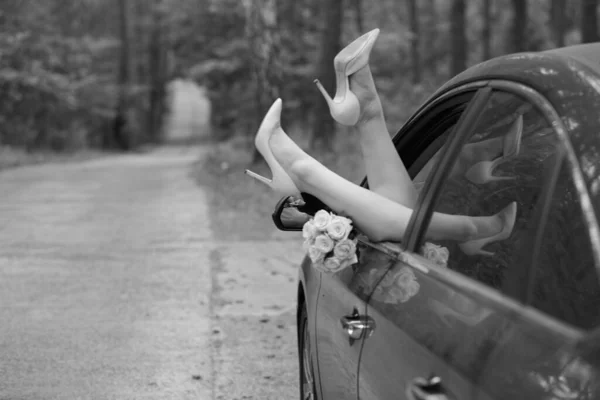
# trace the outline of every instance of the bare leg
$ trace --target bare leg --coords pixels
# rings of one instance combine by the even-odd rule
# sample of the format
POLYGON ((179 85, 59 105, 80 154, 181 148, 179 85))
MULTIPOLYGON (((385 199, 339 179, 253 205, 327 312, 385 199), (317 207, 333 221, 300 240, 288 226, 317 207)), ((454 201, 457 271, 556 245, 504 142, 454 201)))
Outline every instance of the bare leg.
MULTIPOLYGON (((299 190, 314 195, 330 206, 335 212, 352 218, 356 226, 373 241, 401 241, 412 213, 411 208, 354 184, 336 174, 308 155, 293 142, 283 131, 279 130, 271 138, 270 145, 275 157, 297 186, 299 190)), ((491 236, 502 229, 503 221, 499 216, 481 217, 474 217, 434 213, 427 235, 428 239, 437 240, 449 239, 462 242, 478 238, 491 236)))
POLYGON ((358 71, 350 77, 350 85, 351 89, 358 99, 360 104, 361 114, 355 128, 358 135, 370 188, 373 191, 387 198, 410 208, 415 208, 418 194, 407 171, 394 146, 386 125, 382 107, 369 66, 368 65, 358 71))

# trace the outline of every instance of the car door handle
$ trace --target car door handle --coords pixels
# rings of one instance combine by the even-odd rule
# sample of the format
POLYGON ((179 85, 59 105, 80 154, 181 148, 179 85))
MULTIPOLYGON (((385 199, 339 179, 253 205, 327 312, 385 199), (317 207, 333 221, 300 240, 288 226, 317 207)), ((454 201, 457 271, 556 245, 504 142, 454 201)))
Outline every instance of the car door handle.
POLYGON ((406 397, 410 400, 453 400, 445 391, 441 383, 441 378, 434 376, 428 379, 420 378, 414 379, 408 386, 406 390, 406 397))
POLYGON ((371 318, 367 316, 363 316, 358 314, 355 309, 355 312, 349 316, 345 316, 340 319, 341 324, 351 341, 360 339, 365 335, 370 338, 375 328, 375 321, 371 318))

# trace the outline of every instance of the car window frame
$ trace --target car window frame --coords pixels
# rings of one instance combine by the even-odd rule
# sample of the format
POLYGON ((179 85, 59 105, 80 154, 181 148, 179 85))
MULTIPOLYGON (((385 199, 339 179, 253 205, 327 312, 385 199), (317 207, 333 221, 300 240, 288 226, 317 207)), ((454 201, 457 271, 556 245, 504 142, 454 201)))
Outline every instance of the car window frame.
MULTIPOLYGON (((600 281, 600 230, 599 223, 592 205, 591 198, 586 186, 581 168, 566 129, 562 120, 550 102, 541 94, 534 89, 521 83, 499 79, 489 79, 487 83, 491 89, 510 93, 523 98, 538 108, 541 113, 557 134, 558 141, 564 149, 564 155, 571 168, 571 175, 573 179, 574 185, 581 200, 581 210, 591 242, 597 276, 600 281)), ((420 244, 423 243, 427 224, 421 224, 407 231, 405 236, 406 250, 415 252, 420 244)), ((428 179, 433 179, 434 175, 442 173, 456 160, 447 158, 439 161, 428 179)), ((429 198, 423 197, 424 202, 419 201, 417 209, 426 209, 421 212, 431 215, 437 198, 429 198)), ((435 189, 425 186, 423 192, 435 189)), ((463 139, 457 146, 463 145, 467 139, 463 139)), ((456 137, 451 137, 450 140, 458 141, 456 137)), ((538 259, 533 259, 534 265, 538 259)), ((426 197, 426 192, 421 194, 426 197)))
MULTIPOLYGON (((600 279, 600 231, 589 193, 585 184, 582 171, 568 135, 567 130, 555 109, 545 97, 533 89, 520 83, 498 79, 488 81, 489 88, 513 94, 522 98, 536 106, 542 115, 553 128, 558 138, 558 142, 562 149, 562 162, 568 163, 575 188, 581 200, 581 214, 586 226, 592 249, 598 279, 600 279)), ((453 286, 461 286, 466 284, 477 292, 482 289, 502 303, 511 308, 518 304, 521 309, 520 314, 526 313, 535 315, 536 320, 544 319, 545 323, 554 321, 573 333, 577 332, 581 335, 589 332, 570 325, 532 307, 526 292, 523 298, 516 299, 474 280, 453 271, 439 271, 434 267, 430 270, 436 270, 435 276, 453 286), (459 274, 462 279, 452 275, 459 274), (481 284, 485 289, 479 288, 481 284)), ((428 228, 428 220, 422 219, 427 223, 415 224, 405 235, 405 254, 400 253, 397 257, 403 257, 415 255, 419 258, 418 249, 424 241, 426 229, 428 228)), ((421 194, 423 198, 419 202, 416 212, 428 214, 430 219, 438 198, 423 192, 432 192, 436 188, 426 184, 421 194)), ((434 181, 436 175, 444 175, 444 172, 456 159, 447 157, 440 160, 427 179, 434 181)), ((527 281, 525 287, 530 287, 535 276, 533 269, 538 263, 538 254, 533 254, 527 273, 527 281)), ((456 142, 453 146, 462 146, 468 138, 454 136, 448 139, 456 142)), ((536 232, 536 241, 543 233, 540 224, 536 232)), ((412 263, 416 269, 423 269, 423 262, 412 263)), ((545 196, 552 195, 554 190, 550 190, 545 196)), ((551 200, 544 198, 544 203, 551 200)), ((426 272, 430 273, 429 268, 426 272)))

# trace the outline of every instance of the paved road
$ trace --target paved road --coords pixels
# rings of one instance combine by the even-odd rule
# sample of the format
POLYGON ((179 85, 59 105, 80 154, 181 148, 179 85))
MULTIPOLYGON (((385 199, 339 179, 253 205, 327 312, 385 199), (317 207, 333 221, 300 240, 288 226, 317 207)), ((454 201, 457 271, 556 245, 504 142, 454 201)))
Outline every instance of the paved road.
POLYGON ((151 398, 210 398, 210 389, 193 379, 193 375, 209 376, 211 367, 209 347, 211 278, 209 265, 210 241, 205 196, 187 176, 185 165, 197 160, 198 154, 167 151, 145 156, 126 156, 79 164, 32 167, 0 173, 0 399, 64 399, 93 398, 122 399, 151 398))
POLYGON ((166 148, 143 155, 114 156, 83 163, 28 167, 0 172, 0 400, 12 399, 292 399, 297 397, 294 311, 296 264, 300 257, 299 239, 280 242, 215 242, 209 227, 210 214, 204 193, 189 176, 191 164, 200 157, 203 149, 166 148))

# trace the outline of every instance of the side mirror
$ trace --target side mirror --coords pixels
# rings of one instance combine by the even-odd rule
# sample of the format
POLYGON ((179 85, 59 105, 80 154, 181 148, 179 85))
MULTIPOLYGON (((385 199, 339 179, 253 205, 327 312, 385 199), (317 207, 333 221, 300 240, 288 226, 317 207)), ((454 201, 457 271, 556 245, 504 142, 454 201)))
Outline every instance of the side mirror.
POLYGON ((298 207, 305 204, 303 200, 297 199, 293 196, 285 196, 278 202, 272 215, 273 220, 277 228, 283 231, 302 231, 304 224, 312 218, 309 214, 299 211, 298 207))

